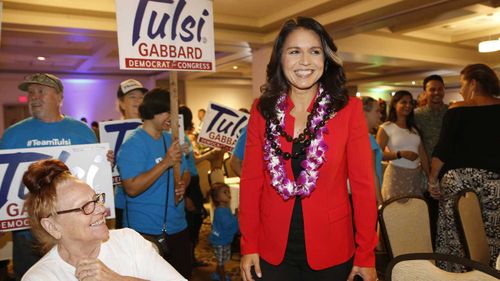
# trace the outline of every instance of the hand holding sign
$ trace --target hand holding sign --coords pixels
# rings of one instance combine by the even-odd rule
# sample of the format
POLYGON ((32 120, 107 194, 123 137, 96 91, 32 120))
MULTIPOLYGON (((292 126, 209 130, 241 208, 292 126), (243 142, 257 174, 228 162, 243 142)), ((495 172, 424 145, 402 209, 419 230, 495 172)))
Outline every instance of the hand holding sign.
POLYGON ((168 168, 172 167, 175 163, 181 163, 182 153, 181 147, 178 140, 177 140, 172 143, 172 144, 168 149, 164 159, 163 161, 166 161, 167 163, 168 168))

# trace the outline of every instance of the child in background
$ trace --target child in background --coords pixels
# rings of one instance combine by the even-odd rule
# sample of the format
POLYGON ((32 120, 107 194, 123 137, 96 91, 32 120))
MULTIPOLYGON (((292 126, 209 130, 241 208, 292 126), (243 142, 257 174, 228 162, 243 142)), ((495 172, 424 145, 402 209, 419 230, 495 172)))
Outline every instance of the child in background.
POLYGON ((370 97, 362 97, 363 109, 367 123, 371 146, 373 155, 374 175, 375 179, 376 193, 377 206, 381 205, 383 202, 381 194, 382 178, 382 158, 383 154, 372 132, 376 132, 380 123, 381 114, 380 109, 378 102, 374 99, 370 97))
POLYGON ((230 207, 231 195, 229 186, 223 183, 216 183, 212 185, 210 192, 212 201, 215 206, 214 216, 211 233, 209 239, 213 247, 217 261, 217 266, 216 271, 211 275, 212 280, 230 281, 229 276, 226 276, 224 264, 231 259, 231 244, 235 235, 239 230, 238 222, 236 216, 232 214, 230 207))

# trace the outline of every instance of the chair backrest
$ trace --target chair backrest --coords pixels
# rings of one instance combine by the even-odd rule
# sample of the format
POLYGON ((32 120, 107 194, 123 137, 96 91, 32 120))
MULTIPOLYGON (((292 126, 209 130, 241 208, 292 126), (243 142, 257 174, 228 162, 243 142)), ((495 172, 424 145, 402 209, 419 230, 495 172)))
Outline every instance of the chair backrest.
POLYGON ((465 189, 460 192, 455 199, 454 214, 460 238, 465 251, 466 257, 472 260, 488 265, 490 261, 490 254, 489 247, 485 230, 485 226, 483 222, 480 202, 478 196, 473 190, 465 189))
POLYGON ((434 253, 417 253, 413 254, 400 255, 389 262, 384 279, 386 281, 491 281, 500 280, 500 272, 480 263, 467 259, 449 255, 434 253), (469 272, 461 273, 453 273, 442 270, 434 265, 431 261, 445 261, 463 265, 474 270, 469 272))
POLYGON ((402 254, 415 253, 432 253, 433 251, 427 202, 422 197, 409 196, 407 197, 400 197, 391 199, 385 202, 380 209, 379 214, 379 218, 383 236, 386 243, 387 251, 391 259, 402 254))

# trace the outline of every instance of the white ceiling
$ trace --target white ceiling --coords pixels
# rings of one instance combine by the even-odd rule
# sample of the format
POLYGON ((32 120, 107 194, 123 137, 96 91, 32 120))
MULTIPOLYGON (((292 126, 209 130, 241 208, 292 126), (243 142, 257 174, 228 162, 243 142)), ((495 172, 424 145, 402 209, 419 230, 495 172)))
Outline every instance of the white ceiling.
MULTIPOLYGON (((478 53, 477 43, 486 39, 496 39, 500 37, 500 0, 479 1, 475 0, 328 0, 214 0, 214 13, 217 66, 217 73, 182 73, 179 77, 183 79, 229 78, 252 79, 252 49, 271 44, 282 23, 288 18, 300 15, 314 17, 324 25, 333 37, 344 60, 349 83, 363 89, 378 87, 390 89, 396 87, 419 87, 423 78, 431 73, 438 73, 444 76, 448 86, 457 86, 457 72, 468 63, 486 63, 500 73, 500 52, 490 53, 478 53)), ((0 45, 0 72, 18 72, 47 71, 55 73, 133 75, 158 75, 158 72, 132 72, 119 70, 116 33, 115 0, 3 0, 3 9, 0 45), (45 56, 48 60, 38 61, 36 56, 45 56)))

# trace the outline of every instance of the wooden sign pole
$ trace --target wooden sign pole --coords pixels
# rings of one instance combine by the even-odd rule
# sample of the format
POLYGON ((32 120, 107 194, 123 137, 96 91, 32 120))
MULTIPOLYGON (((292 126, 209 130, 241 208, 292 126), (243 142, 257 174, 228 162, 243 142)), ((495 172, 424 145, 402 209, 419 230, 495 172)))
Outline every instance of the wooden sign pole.
MULTIPOLYGON (((170 102, 170 107, 171 129, 172 137, 173 141, 178 140, 179 136, 178 111, 178 84, 177 82, 178 76, 176 71, 171 71, 169 74, 169 80, 170 102)), ((180 162, 176 162, 178 163, 174 163, 173 172, 174 170, 174 186, 177 187, 179 182, 181 178, 180 169, 180 162)), ((183 196, 175 196, 175 204, 177 205, 183 198, 183 196)))

